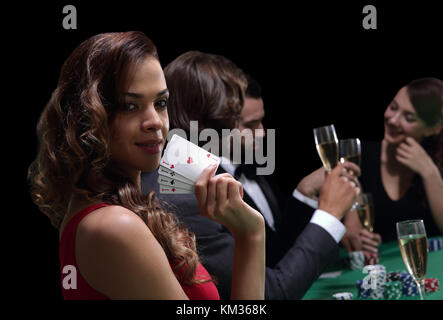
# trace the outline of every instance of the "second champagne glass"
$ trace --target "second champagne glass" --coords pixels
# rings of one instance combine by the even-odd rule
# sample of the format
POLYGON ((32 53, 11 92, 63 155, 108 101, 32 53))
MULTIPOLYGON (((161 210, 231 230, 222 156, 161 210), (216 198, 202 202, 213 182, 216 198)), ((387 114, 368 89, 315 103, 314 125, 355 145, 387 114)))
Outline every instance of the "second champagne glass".
MULTIPOLYGON (((346 161, 352 162, 356 164, 356 165, 360 167, 361 165, 361 147, 360 140, 357 138, 352 138, 350 139, 343 139, 339 140, 339 152, 340 160, 342 163, 346 161)), ((352 170, 348 170, 351 175, 355 175, 356 174, 352 170)))
POLYGON ((364 193, 362 196, 362 203, 357 205, 356 208, 359 218, 364 228, 368 231, 372 233, 374 228, 374 219, 375 221, 374 207, 372 195, 371 193, 364 193))
POLYGON ((399 222, 396 225, 399 244, 402 257, 409 273, 417 284, 421 300, 424 300, 425 294, 425 276, 427 267, 428 249, 428 243, 424 224, 422 220, 409 220, 405 221, 399 222))
POLYGON ((334 126, 332 123, 331 125, 315 128, 313 129, 316 146, 318 152, 321 160, 325 169, 329 172, 337 165, 338 161, 338 141, 334 126))
MULTIPOLYGON (((361 165, 361 144, 359 138, 352 138, 348 139, 343 139, 339 140, 339 152, 340 162, 343 163, 347 161, 355 163, 359 168, 361 165)), ((355 202, 350 210, 357 210, 360 216, 361 209, 358 202, 355 202)), ((356 173, 350 169, 346 169, 351 175, 356 176, 356 173)))

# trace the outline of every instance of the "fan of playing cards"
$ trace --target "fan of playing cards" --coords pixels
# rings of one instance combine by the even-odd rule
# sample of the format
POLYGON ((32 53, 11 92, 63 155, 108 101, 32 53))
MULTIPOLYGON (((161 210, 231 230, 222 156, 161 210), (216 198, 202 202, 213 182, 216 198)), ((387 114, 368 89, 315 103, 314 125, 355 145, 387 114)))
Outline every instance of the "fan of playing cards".
POLYGON ((190 194, 194 192, 194 185, 203 170, 212 164, 216 164, 218 169, 220 162, 220 158, 185 139, 175 134, 168 143, 161 160, 159 170, 158 168, 159 176, 158 181, 160 185, 160 193, 190 194))

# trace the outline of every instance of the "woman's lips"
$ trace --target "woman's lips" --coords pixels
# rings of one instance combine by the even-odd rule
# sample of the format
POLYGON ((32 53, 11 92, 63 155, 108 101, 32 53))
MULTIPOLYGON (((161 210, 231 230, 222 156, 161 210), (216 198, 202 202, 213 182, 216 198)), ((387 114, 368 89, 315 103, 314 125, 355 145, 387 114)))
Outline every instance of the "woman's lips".
POLYGON ((387 132, 389 136, 394 137, 394 138, 399 136, 403 134, 403 132, 401 131, 399 131, 391 127, 387 126, 386 129, 387 132))
POLYGON ((160 152, 161 152, 161 140, 151 140, 143 142, 137 143, 135 145, 144 151, 149 154, 156 154, 160 152))

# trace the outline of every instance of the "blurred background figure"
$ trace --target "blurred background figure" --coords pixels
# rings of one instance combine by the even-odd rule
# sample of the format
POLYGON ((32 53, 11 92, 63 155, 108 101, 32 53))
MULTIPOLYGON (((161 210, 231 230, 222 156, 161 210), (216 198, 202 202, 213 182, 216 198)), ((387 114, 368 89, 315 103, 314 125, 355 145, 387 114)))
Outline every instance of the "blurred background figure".
MULTIPOLYGON (((389 241, 397 239, 395 224, 400 221, 414 219, 423 219, 429 237, 441 235, 443 231, 443 134, 442 130, 443 94, 443 81, 435 78, 424 78, 414 80, 399 90, 387 108, 384 114, 384 139, 380 142, 362 142, 362 170, 361 183, 364 191, 372 193, 375 213, 375 223, 374 232, 379 234, 384 241, 389 241)), ((350 236, 359 235, 363 245, 371 239, 367 233, 361 234, 362 227, 354 212, 346 217, 345 223, 350 236)))
MULTIPOLYGON (((352 211, 344 219, 347 231, 341 242, 348 251, 362 250, 368 252, 377 252, 377 246, 383 241, 397 240, 395 225, 399 221, 413 219, 423 219, 429 236, 436 236, 443 233, 443 184, 442 180, 443 164, 443 134, 442 130, 443 82, 435 78, 421 78, 413 81, 399 90, 384 113, 384 137, 382 141, 363 141, 361 148, 361 175, 360 180, 363 192, 372 194, 375 215, 373 233, 366 230, 361 223, 356 211, 352 211)), ((294 199, 289 200, 292 205, 317 207, 315 196, 323 183, 324 176, 322 168, 303 179, 294 191, 294 199)), ((306 224, 309 215, 299 217, 300 225, 306 224)))

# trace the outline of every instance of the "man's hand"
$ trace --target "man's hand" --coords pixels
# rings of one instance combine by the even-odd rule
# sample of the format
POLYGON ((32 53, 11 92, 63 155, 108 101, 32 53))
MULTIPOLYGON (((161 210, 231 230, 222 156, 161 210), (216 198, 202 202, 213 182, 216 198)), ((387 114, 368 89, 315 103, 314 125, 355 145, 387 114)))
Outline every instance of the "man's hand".
MULTIPOLYGON (((308 197, 312 199, 316 200, 320 191, 320 190, 324 183, 327 175, 327 171, 323 166, 305 177, 300 181, 296 188, 299 192, 308 197)), ((346 170, 346 172, 343 172, 342 175, 350 180, 355 180, 353 181, 357 183, 354 176, 359 177, 361 173, 360 167, 355 164, 351 162, 345 162, 341 164, 346 170), (353 171, 355 176, 351 175, 348 171, 353 171)))
POLYGON ((343 165, 340 162, 327 176, 325 181, 320 191, 319 202, 318 208, 331 214, 339 220, 344 217, 351 207, 360 191, 360 189, 355 182, 346 177, 346 171, 343 165))

